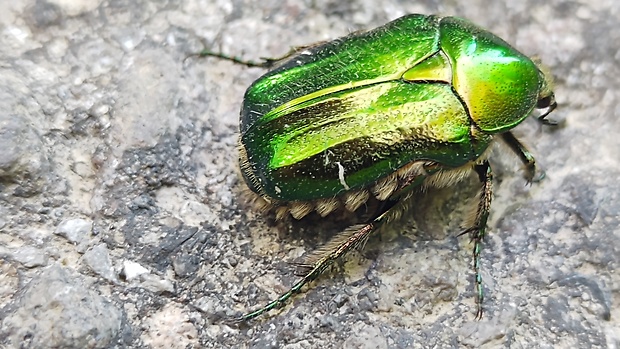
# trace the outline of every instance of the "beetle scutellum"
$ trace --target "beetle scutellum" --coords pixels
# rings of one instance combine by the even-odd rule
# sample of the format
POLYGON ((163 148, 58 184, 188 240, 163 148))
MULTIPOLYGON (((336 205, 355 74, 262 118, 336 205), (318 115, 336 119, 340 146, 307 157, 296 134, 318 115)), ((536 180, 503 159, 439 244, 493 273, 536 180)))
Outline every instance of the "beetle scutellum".
POLYGON ((305 275, 285 293, 258 310, 243 315, 240 320, 252 319, 282 304, 306 284, 315 279, 333 262, 364 241, 385 222, 397 218, 401 203, 410 196, 413 188, 451 186, 474 170, 482 185, 475 203, 475 212, 464 229, 474 243, 473 262, 477 299, 477 318, 481 318, 483 293, 479 258, 492 196, 492 171, 487 159, 491 143, 500 138, 523 161, 527 181, 532 182, 535 172, 535 159, 510 131, 536 109, 546 109, 537 118, 545 124, 553 124, 544 118, 557 107, 549 77, 530 59, 493 34, 463 19, 452 17, 408 15, 370 31, 358 32, 336 40, 304 48, 280 60, 271 60, 258 64, 211 52, 202 52, 203 56, 215 56, 251 66, 277 66, 253 83, 246 92, 241 112, 239 149, 242 174, 260 207, 275 211, 278 220, 289 215, 299 219, 314 211, 323 217, 338 209, 355 211, 371 198, 380 202, 380 207, 371 219, 346 230, 304 260, 305 275))

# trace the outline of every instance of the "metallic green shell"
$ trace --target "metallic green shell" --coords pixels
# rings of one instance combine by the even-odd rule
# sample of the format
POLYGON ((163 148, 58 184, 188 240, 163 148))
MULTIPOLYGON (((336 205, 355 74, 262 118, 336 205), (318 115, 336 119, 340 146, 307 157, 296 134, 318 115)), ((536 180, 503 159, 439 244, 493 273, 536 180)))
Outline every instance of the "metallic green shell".
POLYGON ((243 174, 251 189, 264 197, 284 201, 309 200, 332 197, 352 189, 366 187, 411 162, 422 160, 435 162, 446 168, 458 167, 479 157, 491 142, 492 134, 508 130, 522 121, 536 105, 544 78, 532 61, 495 36, 463 19, 420 15, 408 15, 368 32, 358 33, 304 50, 253 83, 246 92, 241 114, 240 141, 243 174))

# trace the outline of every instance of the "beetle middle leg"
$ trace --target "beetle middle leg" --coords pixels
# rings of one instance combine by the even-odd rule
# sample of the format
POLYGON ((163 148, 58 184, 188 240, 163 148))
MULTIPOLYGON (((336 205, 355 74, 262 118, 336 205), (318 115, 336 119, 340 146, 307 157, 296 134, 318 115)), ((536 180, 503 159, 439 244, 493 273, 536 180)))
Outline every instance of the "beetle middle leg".
POLYGON ((489 163, 486 159, 483 163, 474 166, 474 169, 478 175, 479 179, 482 184, 478 197, 478 201, 473 220, 468 228, 459 235, 469 234, 471 240, 474 244, 473 255, 473 266, 475 277, 475 281, 477 309, 476 318, 481 320, 483 313, 482 305, 484 298, 482 283, 482 279, 480 271, 480 255, 483 241, 486 231, 486 226, 492 199, 492 182, 493 174, 489 163))

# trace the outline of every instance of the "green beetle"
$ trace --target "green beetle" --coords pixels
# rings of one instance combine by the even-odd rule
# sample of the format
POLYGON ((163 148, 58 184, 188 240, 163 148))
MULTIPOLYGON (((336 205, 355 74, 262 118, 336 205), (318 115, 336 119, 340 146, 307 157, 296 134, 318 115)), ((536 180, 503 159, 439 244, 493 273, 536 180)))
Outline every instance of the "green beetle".
POLYGON ((474 170, 482 183, 475 212, 463 233, 469 234, 474 244, 473 261, 477 299, 477 319, 482 317, 483 293, 479 258, 492 196, 492 171, 487 159, 492 143, 499 138, 515 152, 524 164, 528 183, 534 179, 535 159, 510 131, 536 109, 545 109, 538 117, 544 124, 554 124, 545 118, 556 106, 551 80, 536 63, 493 34, 464 19, 414 14, 399 18, 381 27, 301 49, 280 60, 270 60, 259 64, 216 53, 202 52, 203 56, 215 56, 251 66, 277 66, 253 83, 246 92, 241 113, 239 150, 242 173, 257 202, 262 208, 275 211, 278 219, 289 216, 299 219, 312 212, 325 216, 337 210, 355 211, 370 200, 381 203, 372 218, 343 232, 318 251, 307 256, 302 266, 306 268, 302 278, 288 291, 258 310, 242 315, 241 320, 251 319, 282 304, 306 284, 315 279, 333 262, 363 242, 384 223, 397 218, 414 188, 451 186, 474 170))

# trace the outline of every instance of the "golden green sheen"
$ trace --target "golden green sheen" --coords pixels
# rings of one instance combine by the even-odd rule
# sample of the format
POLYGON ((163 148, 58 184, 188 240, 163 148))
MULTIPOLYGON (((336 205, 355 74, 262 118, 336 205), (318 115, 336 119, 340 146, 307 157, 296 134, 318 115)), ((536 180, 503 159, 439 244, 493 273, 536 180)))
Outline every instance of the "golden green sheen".
POLYGON ((441 47, 450 59, 453 70, 453 84, 457 92, 467 105, 470 114, 476 125, 486 132, 493 133, 509 130, 525 119, 536 105, 543 78, 536 65, 528 58, 494 35, 475 26, 469 22, 456 18, 443 18, 441 26, 441 47))
POLYGON ((494 35, 462 19, 419 15, 410 15, 398 19, 374 30, 349 36, 302 50, 256 81, 246 92, 241 118, 241 144, 245 155, 243 167, 245 177, 252 190, 266 197, 286 201, 301 201, 333 197, 352 189, 367 187, 413 161, 431 161, 446 169, 455 168, 478 158, 488 147, 492 134, 510 129, 523 120, 536 105, 544 78, 533 62, 494 35))
MULTIPOLYGON (((390 146, 417 138, 431 139, 441 143, 469 142, 469 126, 467 116, 461 104, 454 96, 448 86, 436 88, 421 88, 415 85, 398 82, 385 82, 318 98, 312 101, 319 109, 325 101, 331 102, 338 101, 342 106, 338 114, 330 114, 318 122, 302 125, 297 129, 288 128, 286 133, 274 137, 270 143, 273 153, 269 166, 274 169, 292 165, 314 155, 322 153, 337 145, 363 137, 374 143, 380 143, 390 146)), ((302 109, 302 105, 289 111, 302 109)))

